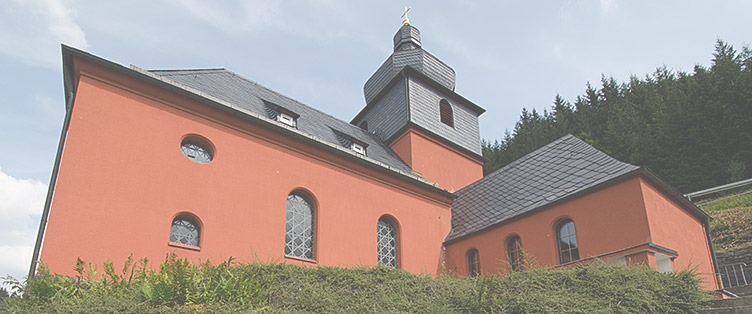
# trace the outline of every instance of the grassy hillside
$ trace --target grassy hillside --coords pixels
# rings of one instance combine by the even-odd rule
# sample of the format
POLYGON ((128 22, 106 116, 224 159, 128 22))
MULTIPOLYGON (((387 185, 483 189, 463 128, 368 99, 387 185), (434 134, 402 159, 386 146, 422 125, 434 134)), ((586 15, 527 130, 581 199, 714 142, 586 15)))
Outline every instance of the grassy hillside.
POLYGON ((118 272, 106 264, 100 277, 93 268, 81 262, 77 268, 80 274, 76 278, 44 274, 37 280, 18 286, 24 297, 1 298, 0 313, 253 313, 257 312, 278 313, 469 313, 507 312, 519 313, 696 313, 709 295, 700 289, 697 277, 690 270, 668 275, 640 267, 615 267, 596 263, 588 266, 553 270, 534 270, 502 276, 487 276, 471 278, 457 278, 446 276, 434 278, 382 267, 337 268, 324 266, 308 268, 282 264, 243 264, 230 261, 217 265, 204 264, 196 265, 172 256, 162 263, 158 271, 152 271, 143 260, 118 272))
POLYGON ((727 252, 749 247, 752 247, 752 189, 745 192, 746 194, 736 197, 724 199, 720 197, 716 199, 702 201, 697 203, 714 219, 711 223, 711 235, 716 252, 721 253, 727 252))

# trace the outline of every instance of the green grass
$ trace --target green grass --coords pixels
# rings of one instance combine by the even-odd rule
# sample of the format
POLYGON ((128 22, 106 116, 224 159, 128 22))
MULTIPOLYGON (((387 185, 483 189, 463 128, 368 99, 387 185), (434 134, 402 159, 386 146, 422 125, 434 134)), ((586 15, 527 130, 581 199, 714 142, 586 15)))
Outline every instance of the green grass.
POLYGON ((752 206, 736 207, 724 209, 717 209, 707 213, 713 218, 710 224, 711 237, 713 241, 714 247, 717 253, 723 253, 737 250, 745 248, 752 247, 752 206))
POLYGON ((713 219, 710 224, 710 231, 716 253, 723 253, 737 250, 752 247, 752 188, 745 191, 736 191, 736 193, 741 195, 731 197, 725 196, 720 196, 713 199, 699 201, 696 204, 702 208, 713 219))
POLYGON ((253 264, 237 263, 232 260, 216 265, 205 263, 197 265, 173 256, 168 257, 156 270, 151 270, 146 260, 126 263, 126 268, 116 271, 108 262, 99 274, 95 266, 79 262, 76 268, 79 276, 71 277, 50 274, 43 268, 38 278, 23 284, 14 281, 16 296, 0 300, 0 312, 7 313, 260 313, 388 313, 695 313, 710 296, 700 288, 697 276, 691 270, 671 274, 659 273, 646 268, 609 266, 599 263, 579 267, 552 269, 538 269, 506 275, 457 278, 450 276, 430 277, 382 267, 366 267, 344 268, 323 266, 308 268, 285 264, 253 264))
POLYGON ((703 210, 710 214, 715 211, 733 208, 742 207, 752 207, 752 189, 744 191, 738 193, 747 193, 742 195, 732 197, 724 196, 718 197, 713 199, 703 200, 696 203, 696 205, 700 206, 703 210))

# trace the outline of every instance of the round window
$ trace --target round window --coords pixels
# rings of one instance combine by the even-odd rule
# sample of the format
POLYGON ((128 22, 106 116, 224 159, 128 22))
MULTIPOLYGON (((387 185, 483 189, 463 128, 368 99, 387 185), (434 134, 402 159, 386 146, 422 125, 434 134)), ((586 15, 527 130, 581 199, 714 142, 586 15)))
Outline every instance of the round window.
POLYGON ((199 163, 209 163, 213 158, 213 154, 209 146, 202 141, 194 138, 187 138, 182 141, 181 145, 181 149, 183 153, 186 157, 192 161, 199 163))

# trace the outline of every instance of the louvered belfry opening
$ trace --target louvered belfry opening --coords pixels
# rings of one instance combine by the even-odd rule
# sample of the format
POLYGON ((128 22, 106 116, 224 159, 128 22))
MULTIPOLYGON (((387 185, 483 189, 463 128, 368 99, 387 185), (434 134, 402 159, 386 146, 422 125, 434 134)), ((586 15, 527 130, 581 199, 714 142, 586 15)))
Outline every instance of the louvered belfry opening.
POLYGON ((440 110, 440 118, 441 122, 451 127, 454 127, 453 111, 451 105, 444 99, 442 99, 439 104, 440 110))

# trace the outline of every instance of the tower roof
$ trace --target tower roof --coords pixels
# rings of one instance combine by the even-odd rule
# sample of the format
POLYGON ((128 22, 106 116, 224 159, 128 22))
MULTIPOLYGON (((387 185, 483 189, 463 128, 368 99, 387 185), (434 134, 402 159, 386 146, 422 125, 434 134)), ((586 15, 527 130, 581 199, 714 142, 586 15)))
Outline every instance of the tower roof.
POLYGON ((432 80, 449 89, 454 91, 456 75, 454 70, 440 60, 423 49, 420 37, 420 31, 415 27, 409 24, 401 26, 394 37, 394 52, 390 56, 367 81, 364 86, 365 99, 367 104, 371 102, 386 86, 398 73, 408 66, 425 75, 432 80))

